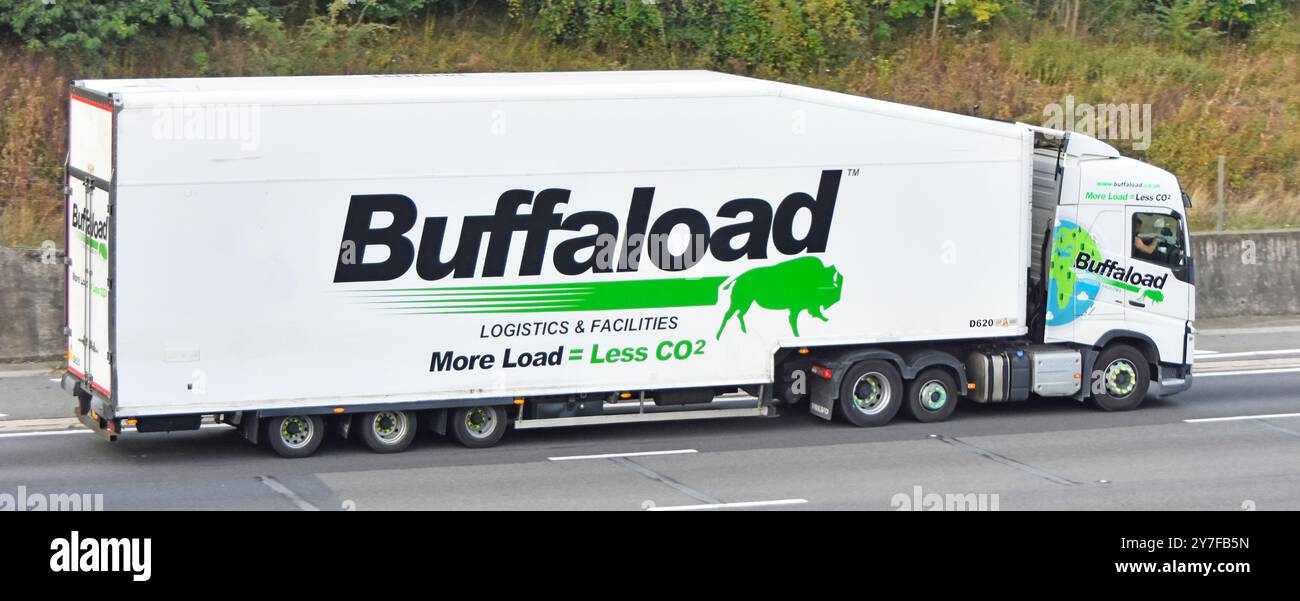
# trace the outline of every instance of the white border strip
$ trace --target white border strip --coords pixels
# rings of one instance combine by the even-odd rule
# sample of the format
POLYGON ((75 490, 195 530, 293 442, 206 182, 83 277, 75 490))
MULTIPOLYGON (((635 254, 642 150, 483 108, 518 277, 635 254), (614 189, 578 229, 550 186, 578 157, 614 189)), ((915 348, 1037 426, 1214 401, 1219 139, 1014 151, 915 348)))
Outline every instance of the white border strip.
POLYGON ((654 456, 680 454, 694 454, 699 452, 694 449, 681 449, 675 450, 640 452, 618 453, 575 456, 547 457, 551 461, 564 461, 619 458, 647 456, 654 456))
MULTIPOLYGON (((0 439, 43 436, 75 434, 86 434, 93 433, 93 431, 80 426, 75 428, 69 428, 57 430, 43 430, 24 432, 0 433, 0 439)), ((226 424, 205 423, 200 425, 200 430, 221 427, 231 427, 226 424)), ((135 429, 129 427, 123 429, 122 433, 136 433, 135 429)), ((184 430, 180 430, 176 433, 187 432, 184 430)))
POLYGON ((1202 355, 1200 351, 1196 351, 1196 358, 1205 361, 1214 361, 1222 359, 1262 357, 1268 356, 1300 354, 1300 349, 1275 349, 1273 350, 1265 350, 1234 352, 1218 353, 1213 353, 1206 355, 1202 355))
POLYGON ((1182 420, 1186 423, 1204 423, 1233 421, 1254 420, 1284 418, 1289 418, 1300 417, 1300 413, 1286 413, 1284 414, 1274 414, 1258 415, 1236 416, 1191 419, 1182 420))
POLYGON ((650 507, 646 511, 685 511, 759 507, 780 506, 796 505, 809 503, 806 499, 791 499, 726 503, 696 505, 680 506, 650 507))
POLYGON ((1193 371, 1193 375, 1197 379, 1208 377, 1226 376, 1249 375, 1292 373, 1300 372, 1300 367, 1294 368, 1281 368, 1273 369, 1251 370, 1208 372, 1199 372, 1193 371))

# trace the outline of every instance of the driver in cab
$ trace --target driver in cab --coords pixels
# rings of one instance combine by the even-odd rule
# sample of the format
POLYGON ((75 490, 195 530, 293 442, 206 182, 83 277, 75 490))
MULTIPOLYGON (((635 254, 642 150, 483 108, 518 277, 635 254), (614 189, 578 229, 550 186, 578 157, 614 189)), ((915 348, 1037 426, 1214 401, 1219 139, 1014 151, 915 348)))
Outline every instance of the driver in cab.
POLYGON ((1152 224, 1151 231, 1143 233, 1139 232, 1134 239, 1134 248, 1151 260, 1159 262, 1168 262, 1169 249, 1177 245, 1177 240, 1172 229, 1169 227, 1168 220, 1162 217, 1157 217, 1152 224))

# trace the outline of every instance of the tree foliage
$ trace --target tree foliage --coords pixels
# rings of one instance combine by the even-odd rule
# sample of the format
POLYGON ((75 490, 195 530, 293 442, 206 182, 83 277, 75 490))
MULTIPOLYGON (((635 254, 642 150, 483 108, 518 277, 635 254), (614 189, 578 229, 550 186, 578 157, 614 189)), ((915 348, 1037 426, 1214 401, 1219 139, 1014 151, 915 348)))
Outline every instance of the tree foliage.
POLYGON ((98 2, 87 0, 0 0, 0 26, 9 28, 13 34, 34 48, 78 48, 95 51, 107 42, 119 42, 129 40, 144 32, 172 28, 202 29, 214 15, 209 3, 198 0, 141 0, 98 2))
POLYGON ((884 38, 899 30, 927 28, 941 21, 944 31, 960 34, 978 31, 998 21, 1044 18, 1073 10, 1073 23, 1098 29, 1118 27, 1154 32, 1170 43, 1192 50, 1220 34, 1246 35, 1255 24, 1294 9, 1298 0, 1085 0, 870 0, 179 0, 0 0, 0 36, 10 36, 33 48, 95 50, 141 38, 189 31, 200 34, 222 26, 235 27, 252 12, 295 27, 332 14, 347 23, 383 23, 470 10, 505 13, 536 27, 555 42, 596 47, 634 49, 668 45, 714 57, 748 63, 763 62, 789 67, 814 67, 844 53, 853 42, 865 36, 884 38))

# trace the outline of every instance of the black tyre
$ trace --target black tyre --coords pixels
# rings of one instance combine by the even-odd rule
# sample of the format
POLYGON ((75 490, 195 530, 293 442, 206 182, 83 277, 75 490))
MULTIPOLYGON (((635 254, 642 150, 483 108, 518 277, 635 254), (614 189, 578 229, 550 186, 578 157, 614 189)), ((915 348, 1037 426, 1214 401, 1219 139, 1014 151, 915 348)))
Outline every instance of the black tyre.
POLYGON ((1094 364, 1092 398, 1097 406, 1106 411, 1124 411, 1136 409, 1144 399, 1150 384, 1150 367, 1144 355, 1132 346, 1121 344, 1116 344, 1103 350, 1094 364))
POLYGON ((301 458, 314 454, 320 446, 325 436, 324 420, 318 415, 291 415, 264 418, 264 439, 269 447, 280 456, 288 458, 301 458))
POLYGON ((871 427, 885 425, 896 415, 902 403, 904 389, 901 377, 892 363, 878 360, 866 360, 853 365, 842 379, 839 398, 837 404, 841 414, 851 423, 860 427, 871 427))
POLYGON ((502 438, 507 426, 507 414, 504 407, 498 406, 453 409, 449 418, 448 429, 453 438, 462 445, 471 448, 481 448, 493 446, 502 438))
POLYGON ((954 378, 947 370, 940 368, 930 368, 922 371, 907 385, 907 397, 905 405, 908 414, 918 421, 925 423, 941 421, 947 419, 954 412, 959 396, 959 389, 954 378))
POLYGON ((395 453, 403 451, 413 442, 417 431, 417 420, 415 412, 401 411, 379 411, 364 414, 356 427, 360 428, 363 441, 373 451, 379 453, 395 453))

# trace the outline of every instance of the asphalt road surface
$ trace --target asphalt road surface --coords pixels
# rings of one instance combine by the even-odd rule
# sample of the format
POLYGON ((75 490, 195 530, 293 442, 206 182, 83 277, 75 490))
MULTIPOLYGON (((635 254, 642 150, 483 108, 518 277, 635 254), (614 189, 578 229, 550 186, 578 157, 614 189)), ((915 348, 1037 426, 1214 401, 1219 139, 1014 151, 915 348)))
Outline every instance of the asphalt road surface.
POLYGON ((962 405, 948 422, 921 425, 901 415, 888 427, 867 429, 823 421, 801 411, 775 418, 748 418, 516 431, 494 449, 470 450, 433 435, 424 435, 404 454, 377 456, 356 441, 329 440, 315 457, 288 461, 247 443, 227 426, 210 425, 194 433, 128 434, 111 444, 71 424, 71 401, 44 370, 0 372, 0 495, 101 494, 104 509, 248 509, 289 510, 473 509, 639 510, 648 509, 898 509, 938 500, 950 508, 1300 510, 1300 325, 1243 328, 1201 332, 1194 389, 1127 413, 1106 413, 1070 400, 1040 400, 997 406, 962 405))

